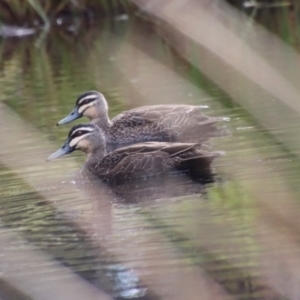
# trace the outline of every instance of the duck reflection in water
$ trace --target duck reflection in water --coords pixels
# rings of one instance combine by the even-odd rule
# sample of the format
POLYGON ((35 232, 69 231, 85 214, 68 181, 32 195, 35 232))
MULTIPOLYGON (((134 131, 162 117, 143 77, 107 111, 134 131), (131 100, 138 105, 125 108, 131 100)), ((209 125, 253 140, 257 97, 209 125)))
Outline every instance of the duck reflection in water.
POLYGON ((87 157, 83 168, 85 172, 89 172, 97 178, 111 182, 121 182, 138 178, 147 177, 166 174, 177 171, 184 171, 195 177, 211 177, 211 170, 210 166, 213 159, 219 156, 220 152, 208 152, 201 149, 199 144, 195 143, 183 143, 151 142, 141 143, 121 148, 113 151, 107 154, 106 149, 106 141, 102 130, 97 126, 93 124, 80 124, 73 127, 70 131, 67 139, 62 147, 48 157, 47 161, 49 161, 70 153, 76 150, 80 150, 86 153, 87 157))
POLYGON ((75 107, 69 115, 58 122, 57 125, 65 124, 84 116, 88 117, 92 124, 96 125, 102 129, 102 133, 107 144, 124 144, 151 141, 180 142, 203 142, 217 134, 215 123, 224 119, 222 118, 210 117, 203 114, 203 106, 185 105, 159 105, 145 106, 125 111, 114 118, 111 121, 108 116, 108 105, 104 96, 100 93, 96 91, 88 91, 78 97, 75 107))
POLYGON ((212 184, 212 179, 209 183, 205 180, 200 182, 192 180, 186 175, 181 173, 171 174, 167 174, 162 176, 150 177, 146 179, 140 179, 113 184, 107 183, 105 184, 100 180, 88 175, 83 172, 77 172, 74 182, 77 189, 87 197, 86 199, 92 203, 94 208, 94 212, 97 212, 93 219, 95 223, 99 222, 98 218, 105 210, 105 218, 111 215, 110 209, 113 204, 122 204, 126 205, 131 204, 136 205, 151 206, 157 203, 167 203, 171 199, 175 201, 180 201, 185 196, 195 195, 197 198, 206 193, 206 188, 212 184))

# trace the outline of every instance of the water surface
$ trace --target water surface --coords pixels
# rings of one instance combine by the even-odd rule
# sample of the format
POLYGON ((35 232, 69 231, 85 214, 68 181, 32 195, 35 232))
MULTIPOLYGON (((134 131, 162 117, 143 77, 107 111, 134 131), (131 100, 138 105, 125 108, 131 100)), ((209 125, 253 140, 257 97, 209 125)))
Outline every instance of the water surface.
MULTIPOLYGON (((274 284, 281 280, 281 270, 272 267, 272 260, 297 260, 297 229, 299 161, 281 145, 241 107, 232 103, 230 98, 215 84, 180 58, 145 22, 138 19, 130 19, 126 21, 105 20, 71 33, 63 28, 51 31, 45 36, 41 33, 21 39, 8 38, 1 40, 0 48, 2 52, 0 80, 1 88, 1 139, 0 170, 1 192, 0 232, 2 237, 18 234, 19 239, 9 244, 3 244, 2 249, 11 249, 12 262, 18 250, 29 245, 75 273, 81 279, 95 286, 114 299, 200 299, 199 295, 216 299, 283 299, 274 284), (92 89, 101 91, 107 97, 111 117, 127 109, 144 105, 167 103, 179 103, 209 106, 204 111, 207 115, 224 117, 229 120, 218 123, 219 136, 210 140, 210 150, 225 151, 225 155, 215 160, 213 170, 216 175, 213 182, 203 184, 183 174, 179 174, 139 181, 112 187, 100 182, 89 182, 82 185, 74 181, 74 174, 84 159, 83 153, 75 153, 63 159, 46 163, 45 158, 63 143, 71 125, 56 127, 55 123, 70 112, 78 95, 92 89), (282 209, 290 215, 290 224, 276 219, 282 209), (286 231, 289 239, 283 248, 283 237, 276 234, 279 230, 286 231), (272 206, 282 205, 281 199, 286 199, 286 205, 278 210, 272 206), (283 251, 294 253, 289 256, 283 251)), ((23 286, 17 283, 32 274, 25 257, 20 257, 18 267, 12 263, 2 268, 3 285, 8 284, 33 299, 40 299, 35 293, 40 287, 23 286), (10 280, 17 277, 19 281, 10 280)), ((67 279, 58 272, 49 272, 47 263, 39 260, 35 264, 43 267, 42 278, 56 289, 57 283, 67 279)), ((290 130, 283 125, 273 130, 290 130)), ((88 121, 82 119, 73 123, 88 121)))

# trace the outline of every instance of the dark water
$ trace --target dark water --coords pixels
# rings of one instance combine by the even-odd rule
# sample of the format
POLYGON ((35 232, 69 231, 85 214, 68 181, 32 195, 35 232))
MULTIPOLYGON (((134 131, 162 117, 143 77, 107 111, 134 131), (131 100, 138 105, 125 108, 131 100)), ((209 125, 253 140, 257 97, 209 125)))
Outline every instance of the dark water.
MULTIPOLYGON (((298 271, 298 250, 297 229, 299 162, 288 150, 274 141, 269 132, 253 121, 248 112, 236 105, 209 79, 183 61, 146 23, 139 20, 104 20, 91 26, 83 25, 70 33, 66 27, 20 39, 10 38, 1 40, 0 48, 2 53, 0 69, 1 98, 0 117, 1 142, 0 161, 1 165, 0 240, 0 297, 4 299, 43 299, 45 292, 50 299, 92 299, 86 294, 78 295, 75 287, 83 285, 88 290, 98 288, 114 299, 285 299, 276 285, 298 284, 288 270, 298 271), (220 136, 210 141, 211 150, 225 151, 225 155, 214 160, 213 170, 216 175, 214 182, 203 184, 181 174, 138 181, 112 187, 96 182, 76 184, 73 175, 85 158, 78 152, 64 159, 46 163, 45 158, 62 144, 69 130, 70 125, 55 127, 56 122, 69 113, 78 94, 91 89, 100 90, 108 99, 111 117, 127 109, 148 104, 177 103, 206 105, 205 114, 229 119, 217 125, 220 136)), ((274 129, 284 131, 289 129, 281 127, 274 129)))

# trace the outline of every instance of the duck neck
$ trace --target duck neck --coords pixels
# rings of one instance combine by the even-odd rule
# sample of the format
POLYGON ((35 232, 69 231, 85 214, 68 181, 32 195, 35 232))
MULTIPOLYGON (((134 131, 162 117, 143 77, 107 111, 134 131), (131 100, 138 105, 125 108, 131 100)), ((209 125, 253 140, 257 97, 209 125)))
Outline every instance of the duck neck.
POLYGON ((112 123, 107 113, 105 114, 100 115, 95 119, 90 122, 98 126, 105 132, 109 131, 109 130, 112 125, 112 123))
POLYGON ((85 168, 86 168, 93 173, 94 173, 93 171, 95 170, 103 158, 105 157, 106 153, 106 147, 104 146, 97 148, 92 151, 87 153, 87 157, 85 163, 85 168))
POLYGON ((112 125, 111 121, 108 116, 109 115, 101 115, 103 116, 98 116, 97 119, 92 120, 91 123, 92 123, 100 127, 103 131, 107 131, 111 126, 112 125))

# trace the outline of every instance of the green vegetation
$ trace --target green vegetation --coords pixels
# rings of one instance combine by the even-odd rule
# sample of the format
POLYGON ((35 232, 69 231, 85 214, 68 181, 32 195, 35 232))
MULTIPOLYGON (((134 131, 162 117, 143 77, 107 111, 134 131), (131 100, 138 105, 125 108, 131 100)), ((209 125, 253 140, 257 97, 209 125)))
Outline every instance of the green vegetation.
POLYGON ((128 12, 130 8, 128 2, 125 0, 79 0, 75 1, 69 0, 54 0, 50 1, 40 0, 5 0, 0 2, 0 21, 2 24, 19 25, 39 25, 43 23, 47 25, 50 24, 52 19, 61 15, 75 16, 82 15, 93 17, 94 12, 105 14, 112 14, 124 12, 128 12))

